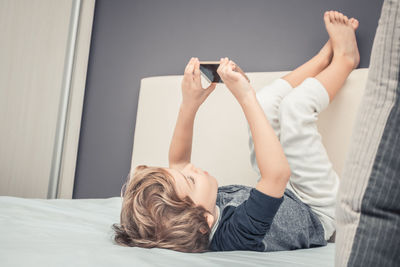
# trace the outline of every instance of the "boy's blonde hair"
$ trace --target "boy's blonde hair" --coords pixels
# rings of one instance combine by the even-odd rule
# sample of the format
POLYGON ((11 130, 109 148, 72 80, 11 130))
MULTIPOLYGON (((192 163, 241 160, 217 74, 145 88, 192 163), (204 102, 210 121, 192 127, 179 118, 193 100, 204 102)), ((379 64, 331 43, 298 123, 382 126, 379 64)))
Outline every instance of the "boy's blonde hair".
POLYGON ((115 238, 116 243, 124 246, 135 246, 147 248, 154 248, 152 247, 165 248, 185 252, 203 252, 207 250, 209 237, 211 231, 204 214, 208 212, 203 206, 196 206, 194 202, 188 196, 182 199, 178 196, 173 178, 165 169, 156 167, 149 167, 142 165, 134 169, 134 174, 129 181, 123 196, 122 208, 120 218, 120 225, 113 223, 113 228, 115 232, 115 238))

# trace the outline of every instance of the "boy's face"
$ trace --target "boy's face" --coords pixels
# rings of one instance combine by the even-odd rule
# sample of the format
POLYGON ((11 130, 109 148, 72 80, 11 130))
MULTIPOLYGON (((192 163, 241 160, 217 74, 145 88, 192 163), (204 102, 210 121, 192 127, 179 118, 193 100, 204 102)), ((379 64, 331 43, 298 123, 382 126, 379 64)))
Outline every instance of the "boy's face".
POLYGON ((178 195, 182 198, 186 196, 190 197, 196 205, 202 206, 213 214, 215 208, 218 186, 217 180, 213 176, 189 163, 181 170, 170 168, 165 168, 173 177, 175 181, 176 186, 178 195))

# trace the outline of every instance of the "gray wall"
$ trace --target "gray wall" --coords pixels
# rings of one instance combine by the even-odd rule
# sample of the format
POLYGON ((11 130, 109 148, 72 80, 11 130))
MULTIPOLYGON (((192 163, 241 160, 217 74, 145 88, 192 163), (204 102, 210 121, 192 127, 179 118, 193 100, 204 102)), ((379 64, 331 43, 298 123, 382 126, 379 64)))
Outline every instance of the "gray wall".
POLYGON ((290 70, 301 64, 316 53, 328 38, 323 23, 323 11, 328 10, 337 10, 359 19, 360 25, 357 34, 361 57, 360 67, 368 67, 371 48, 381 8, 381 1, 350 0, 272 0, 266 1, 246 0, 116 0, 112 1, 97 0, 96 4, 83 113, 74 191, 73 198, 94 198, 119 196, 121 187, 129 171, 130 166, 140 80, 148 76, 181 74, 189 58, 195 56, 203 60, 217 60, 224 55, 236 61, 247 72, 290 70))

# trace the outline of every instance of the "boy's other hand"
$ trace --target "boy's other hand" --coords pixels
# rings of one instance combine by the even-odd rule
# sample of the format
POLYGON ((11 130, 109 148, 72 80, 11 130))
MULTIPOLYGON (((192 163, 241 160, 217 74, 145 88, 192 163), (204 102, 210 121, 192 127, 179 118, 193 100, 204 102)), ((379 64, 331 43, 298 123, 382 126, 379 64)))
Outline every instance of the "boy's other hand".
POLYGON ((237 65, 231 60, 226 57, 220 59, 220 64, 217 70, 217 74, 218 73, 225 84, 238 101, 241 104, 248 96, 252 96, 256 93, 246 78, 241 74, 235 70, 237 65))
POLYGON ((182 82, 182 104, 186 105, 194 109, 198 109, 199 107, 216 87, 216 83, 211 83, 207 88, 203 88, 201 84, 200 69, 200 63, 198 58, 191 58, 186 67, 184 72, 184 76, 182 82))

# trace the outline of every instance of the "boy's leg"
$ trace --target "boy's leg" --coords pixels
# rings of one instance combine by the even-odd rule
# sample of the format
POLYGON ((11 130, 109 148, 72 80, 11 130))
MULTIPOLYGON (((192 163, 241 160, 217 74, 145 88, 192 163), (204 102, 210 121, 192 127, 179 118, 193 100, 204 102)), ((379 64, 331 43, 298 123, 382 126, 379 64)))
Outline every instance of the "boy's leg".
POLYGON ((283 99, 280 108, 281 136, 280 140, 286 156, 290 165, 292 173, 288 186, 291 190, 319 216, 325 231, 325 238, 329 239, 335 229, 334 221, 336 196, 339 184, 338 176, 334 170, 322 142, 316 124, 319 113, 327 107, 343 84, 352 70, 358 64, 357 59, 358 52, 353 30, 359 25, 350 24, 356 20, 351 22, 340 13, 328 12, 324 17, 331 40, 334 54, 331 64, 314 78, 308 78, 283 99), (343 46, 355 47, 356 52, 343 54, 343 46))
MULTIPOLYGON (((308 77, 313 77, 319 73, 328 66, 332 58, 333 51, 330 40, 328 41, 319 52, 319 53, 302 65, 280 79, 275 80, 271 84, 264 87, 258 91, 256 95, 259 102, 264 111, 264 112, 276 134, 279 139, 280 137, 279 107, 282 100, 286 95, 292 91, 293 87, 298 85, 308 77)), ((250 159, 253 169, 260 175, 256 160, 252 136, 249 127, 248 129, 249 137, 250 159)))
POLYGON ((324 227, 326 241, 333 234, 335 227, 333 223, 334 219, 334 207, 339 183, 338 176, 332 168, 332 164, 321 141, 321 137, 318 131, 316 123, 319 113, 327 107, 329 103, 329 95, 321 83, 316 78, 307 78, 301 85, 296 88, 287 96, 283 100, 280 107, 281 137, 280 141, 291 169, 291 176, 287 186, 293 193, 313 210, 319 217, 324 227))
POLYGON ((333 53, 331 41, 329 39, 319 52, 312 58, 308 61, 291 72, 283 77, 282 78, 289 82, 293 88, 294 88, 301 84, 306 78, 310 77, 314 77, 317 75, 329 65, 332 59, 333 53))

